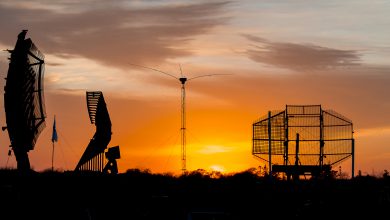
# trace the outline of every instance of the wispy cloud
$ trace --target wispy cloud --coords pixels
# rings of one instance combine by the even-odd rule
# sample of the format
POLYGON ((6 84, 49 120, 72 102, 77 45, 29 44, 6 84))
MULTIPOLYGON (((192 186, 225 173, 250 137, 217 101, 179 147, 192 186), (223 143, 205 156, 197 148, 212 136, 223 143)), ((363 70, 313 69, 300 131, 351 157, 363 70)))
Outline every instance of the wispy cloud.
POLYGON ((282 43, 284 42, 273 42, 263 38, 250 35, 244 35, 252 44, 251 48, 246 51, 247 56, 254 61, 278 67, 296 70, 320 70, 337 68, 342 67, 347 67, 357 65, 361 62, 359 51, 351 50, 344 50, 336 49, 310 44, 282 43))
POLYGON ((231 147, 220 146, 214 145, 209 145, 211 146, 207 146, 203 147, 200 151, 199 149, 199 153, 204 154, 208 154, 223 153, 228 152, 232 150, 231 147))
MULTIPOLYGON (((184 45, 196 36, 205 34, 217 26, 225 23, 227 19, 223 11, 230 2, 216 2, 188 3, 168 5, 160 5, 153 7, 142 8, 124 4, 124 2, 117 2, 109 4, 105 1, 105 7, 91 7, 82 11, 72 10, 65 11, 61 13, 47 8, 21 7, 20 5, 0 4, 0 25, 2 29, 1 43, 13 46, 17 35, 22 29, 30 29, 31 37, 44 52, 57 55, 64 54, 81 56, 98 61, 107 65, 128 68, 127 63, 158 63, 172 58, 190 55, 192 51, 184 45)), ((95 1, 94 4, 101 3, 104 1, 95 1)))

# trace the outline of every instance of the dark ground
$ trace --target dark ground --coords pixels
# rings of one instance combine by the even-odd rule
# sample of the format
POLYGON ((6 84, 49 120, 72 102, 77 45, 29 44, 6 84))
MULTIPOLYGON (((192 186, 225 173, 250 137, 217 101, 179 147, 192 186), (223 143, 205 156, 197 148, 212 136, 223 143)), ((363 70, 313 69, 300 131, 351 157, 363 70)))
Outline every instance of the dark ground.
POLYGON ((250 219, 338 219, 369 218, 376 219, 382 216, 386 220, 390 215, 390 178, 358 177, 352 180, 321 179, 313 180, 304 180, 299 182, 280 180, 273 180, 255 175, 249 172, 244 172, 218 178, 211 178, 198 172, 193 172, 185 176, 177 177, 159 174, 152 174, 135 170, 116 175, 98 175, 93 173, 51 172, 21 174, 13 170, 1 170, 0 175, 0 219, 67 219, 71 220, 152 219, 190 219, 194 220, 201 219, 237 219, 241 220, 250 219))

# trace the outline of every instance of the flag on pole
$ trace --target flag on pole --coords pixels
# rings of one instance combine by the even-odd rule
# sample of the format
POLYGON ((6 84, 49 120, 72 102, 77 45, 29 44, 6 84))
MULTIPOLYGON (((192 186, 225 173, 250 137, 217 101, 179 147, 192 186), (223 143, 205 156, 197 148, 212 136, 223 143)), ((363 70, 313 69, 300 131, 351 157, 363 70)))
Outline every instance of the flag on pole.
POLYGON ((56 129, 56 122, 55 117, 54 115, 53 130, 52 137, 52 141, 53 143, 58 141, 58 137, 56 129))

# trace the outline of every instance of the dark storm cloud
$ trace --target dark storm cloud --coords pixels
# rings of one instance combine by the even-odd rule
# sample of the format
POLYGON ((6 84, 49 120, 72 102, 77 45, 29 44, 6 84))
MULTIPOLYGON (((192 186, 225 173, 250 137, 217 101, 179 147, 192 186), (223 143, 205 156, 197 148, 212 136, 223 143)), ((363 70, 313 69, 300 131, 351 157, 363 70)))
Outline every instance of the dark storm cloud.
POLYGON ((250 35, 243 35, 254 44, 252 48, 246 51, 247 56, 254 61, 278 67, 296 70, 319 70, 358 65, 360 61, 360 56, 358 51, 350 50, 342 50, 307 44, 283 43, 270 41, 266 39, 250 35))
POLYGON ((81 56, 97 60, 108 65, 123 67, 128 67, 126 63, 157 63, 168 59, 192 54, 190 50, 185 47, 186 43, 196 36, 209 32, 212 28, 225 23, 226 19, 223 14, 228 2, 208 2, 210 3, 182 4, 171 6, 160 6, 144 8, 131 8, 112 3, 112 6, 104 2, 104 7, 90 7, 90 9, 74 10, 70 7, 64 7, 64 11, 44 9, 37 9, 33 7, 14 7, 9 4, 0 4, 0 27, 2 27, 2 33, 0 37, 0 43, 11 46, 15 43, 17 34, 23 29, 29 29, 28 37, 32 38, 39 48, 48 53, 66 56, 81 56))

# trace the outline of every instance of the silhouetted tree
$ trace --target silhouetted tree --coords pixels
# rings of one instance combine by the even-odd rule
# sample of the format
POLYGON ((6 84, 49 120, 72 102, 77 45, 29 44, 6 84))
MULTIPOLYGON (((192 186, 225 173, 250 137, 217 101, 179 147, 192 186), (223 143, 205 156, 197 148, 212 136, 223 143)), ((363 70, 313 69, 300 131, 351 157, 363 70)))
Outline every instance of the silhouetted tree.
POLYGON ((385 178, 389 176, 389 173, 387 169, 385 169, 383 174, 383 178, 385 178))

